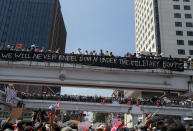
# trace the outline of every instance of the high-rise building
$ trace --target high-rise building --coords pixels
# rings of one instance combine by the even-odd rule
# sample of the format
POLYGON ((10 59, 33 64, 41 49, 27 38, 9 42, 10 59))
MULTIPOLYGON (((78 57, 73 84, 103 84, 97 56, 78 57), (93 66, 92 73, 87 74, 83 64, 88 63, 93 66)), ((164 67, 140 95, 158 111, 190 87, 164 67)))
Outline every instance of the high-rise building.
POLYGON ((182 58, 189 56, 193 56, 193 21, 192 17, 193 13, 193 0, 135 0, 135 25, 136 47, 136 53, 147 52, 154 52, 158 54, 163 53, 163 55, 167 57, 170 55, 173 57, 182 58))
POLYGON ((38 46, 40 47, 38 48, 43 48, 51 50, 56 50, 59 48, 63 51, 65 50, 66 38, 66 30, 63 19, 60 5, 59 0, 0 0, 0 44, 1 48, 6 46, 9 45, 13 45, 22 44, 22 48, 27 48, 31 45, 34 44, 38 46))

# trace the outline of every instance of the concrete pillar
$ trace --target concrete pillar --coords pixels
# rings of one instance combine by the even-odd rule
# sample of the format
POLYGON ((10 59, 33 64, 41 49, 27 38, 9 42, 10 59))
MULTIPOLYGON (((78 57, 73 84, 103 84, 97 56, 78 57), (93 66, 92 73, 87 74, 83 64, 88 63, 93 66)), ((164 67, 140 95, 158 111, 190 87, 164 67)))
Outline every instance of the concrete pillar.
POLYGON ((132 125, 134 128, 136 124, 137 126, 138 122, 138 115, 134 114, 132 114, 132 125))

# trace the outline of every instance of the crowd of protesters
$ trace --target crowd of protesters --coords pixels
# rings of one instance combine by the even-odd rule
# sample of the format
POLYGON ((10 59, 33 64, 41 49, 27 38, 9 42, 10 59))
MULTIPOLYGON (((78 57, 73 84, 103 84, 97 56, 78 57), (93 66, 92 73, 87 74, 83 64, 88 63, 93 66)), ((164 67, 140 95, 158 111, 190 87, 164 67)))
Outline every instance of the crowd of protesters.
POLYGON ((192 100, 185 97, 174 96, 172 97, 168 96, 166 97, 160 98, 156 96, 151 98, 139 98, 141 99, 135 98, 122 98, 108 97, 94 96, 90 96, 72 95, 66 95, 68 94, 62 95, 51 95, 43 94, 45 95, 35 94, 28 94, 23 92, 19 92, 17 93, 18 97, 19 97, 23 99, 27 99, 46 100, 60 101, 79 102, 85 102, 92 103, 111 104, 119 104, 136 105, 140 105, 157 106, 161 106, 176 107, 191 108, 193 105, 192 100))
POLYGON ((90 124, 87 128, 88 129, 80 130, 78 123, 77 124, 74 120, 65 122, 66 121, 61 121, 59 117, 57 117, 57 112, 56 114, 55 109, 52 109, 48 112, 42 110, 38 110, 33 112, 31 120, 17 120, 17 122, 12 121, 13 119, 11 115, 10 116, 7 120, 4 120, 0 121, 0 130, 3 131, 193 131, 193 124, 191 124, 187 127, 178 119, 180 118, 170 117, 156 117, 152 115, 147 115, 147 119, 143 125, 141 121, 139 121, 137 125, 134 126, 134 128, 129 128, 123 123, 125 122, 117 122, 114 125, 112 121, 107 122, 109 123, 101 124, 96 127, 90 124))
POLYGON ((31 120, 22 120, 16 123, 11 122, 12 118, 10 116, 8 120, 3 120, 1 121, 0 130, 5 131, 193 131, 193 127, 191 126, 190 126, 186 128, 180 121, 180 120, 174 118, 164 119, 155 120, 154 118, 150 116, 148 120, 144 124, 140 124, 140 122, 133 128, 129 128, 125 126, 125 124, 120 122, 116 127, 118 128, 114 129, 113 130, 114 126, 113 127, 111 123, 102 124, 95 128, 90 124, 88 125, 90 125, 87 129, 81 130, 79 128, 77 123, 71 121, 67 122, 63 122, 56 118, 51 117, 56 114, 54 112, 52 109, 50 114, 40 110, 33 113, 32 118, 31 120))

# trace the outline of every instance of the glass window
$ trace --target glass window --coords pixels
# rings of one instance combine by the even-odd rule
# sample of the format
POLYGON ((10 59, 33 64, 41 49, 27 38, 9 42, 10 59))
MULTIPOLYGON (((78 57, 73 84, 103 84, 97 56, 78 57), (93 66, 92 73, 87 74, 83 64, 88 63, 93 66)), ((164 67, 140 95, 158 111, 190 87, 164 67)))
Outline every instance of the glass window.
POLYGON ((185 18, 192 18, 192 15, 190 14, 185 14, 185 18))
POLYGON ((189 50, 189 55, 193 55, 193 50, 189 50))
POLYGON ((193 46, 193 40, 189 40, 188 43, 188 45, 193 46))
POLYGON ((185 55, 185 50, 183 49, 178 49, 178 54, 181 55, 185 55))
POLYGON ((184 45, 184 40, 177 40, 177 45, 184 45))
POLYGON ((180 1, 178 0, 172 0, 175 1, 180 1))
POLYGON ((191 10, 191 7, 187 5, 184 5, 184 10, 191 10))
POLYGON ((179 10, 180 9, 180 5, 173 5, 173 9, 175 9, 179 10))
POLYGON ((179 13, 174 13, 174 18, 181 18, 181 14, 179 13))
POLYGON ((186 22, 186 27, 193 27, 193 23, 191 22, 186 22))
POLYGON ((183 0, 183 2, 190 2, 190 0, 183 0))
POLYGON ((154 49, 155 45, 153 43, 152 45, 152 49, 154 49))
POLYGON ((178 27, 182 27, 182 22, 175 22, 175 26, 178 27))
POLYGON ((187 36, 193 36, 193 31, 187 31, 187 36))
POLYGON ((154 40, 154 35, 152 35, 152 40, 154 40))
POLYGON ((183 31, 176 31, 176 35, 181 36, 183 36, 183 31))
POLYGON ((154 28, 154 27, 152 25, 151 30, 152 33, 154 28))

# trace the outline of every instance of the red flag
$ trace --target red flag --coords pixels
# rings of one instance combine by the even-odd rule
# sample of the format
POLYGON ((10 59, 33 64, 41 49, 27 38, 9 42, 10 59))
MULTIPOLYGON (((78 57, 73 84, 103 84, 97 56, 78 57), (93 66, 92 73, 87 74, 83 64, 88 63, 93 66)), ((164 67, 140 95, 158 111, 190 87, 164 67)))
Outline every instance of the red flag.
POLYGON ((148 121, 149 119, 148 114, 147 112, 147 116, 146 120, 148 121))
POLYGON ((51 116, 51 112, 49 112, 48 117, 49 119, 51 116))
MULTIPOLYGON (((148 122, 149 118, 148 114, 147 112, 147 117, 146 119, 148 122)), ((148 128, 150 128, 150 124, 148 124, 148 128)))
POLYGON ((60 108, 61 104, 60 102, 57 102, 57 108, 60 108))
POLYGON ((17 44, 17 48, 22 48, 22 44, 17 44))

